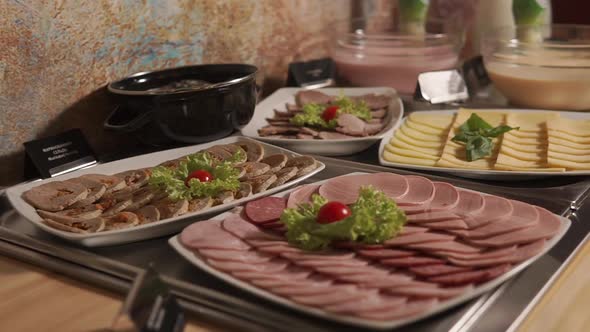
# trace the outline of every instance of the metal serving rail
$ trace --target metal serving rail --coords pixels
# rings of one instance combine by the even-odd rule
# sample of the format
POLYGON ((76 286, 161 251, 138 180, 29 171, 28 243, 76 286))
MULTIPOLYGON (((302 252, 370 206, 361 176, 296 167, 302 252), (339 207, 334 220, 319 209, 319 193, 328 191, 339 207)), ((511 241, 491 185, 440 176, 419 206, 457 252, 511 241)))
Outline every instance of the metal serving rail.
MULTIPOLYGON (((179 298, 183 307, 198 319, 213 321, 227 326, 228 330, 281 331, 359 331, 360 329, 326 321, 295 311, 254 296, 205 273, 190 264, 172 250, 165 237, 123 245, 99 248, 78 247, 45 233, 18 215, 2 196, 0 203, 0 253, 65 274, 89 283, 123 293, 128 291, 132 281, 139 271, 152 263, 179 298)), ((525 182, 473 182, 447 176, 420 174, 430 178, 450 182, 459 186, 521 200, 542 206, 554 212, 572 218, 572 226, 566 235, 551 251, 514 278, 496 289, 476 299, 433 317, 399 329, 405 331, 504 331, 525 308, 578 245, 590 229, 590 223, 581 221, 590 219, 590 203, 583 204, 590 191, 590 178, 567 178, 525 182)), ((349 158, 353 161, 317 157, 327 165, 326 169, 307 181, 312 182, 352 172, 370 172, 385 171, 403 174, 417 174, 412 172, 372 165, 365 163, 375 163, 376 146, 363 153, 349 158)))

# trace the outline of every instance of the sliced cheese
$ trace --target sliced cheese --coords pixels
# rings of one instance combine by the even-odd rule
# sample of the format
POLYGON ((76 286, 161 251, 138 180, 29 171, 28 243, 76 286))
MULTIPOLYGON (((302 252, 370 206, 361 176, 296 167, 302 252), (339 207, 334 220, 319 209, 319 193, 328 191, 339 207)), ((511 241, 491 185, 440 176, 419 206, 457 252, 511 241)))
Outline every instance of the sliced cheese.
POLYGON ((517 129, 510 131, 510 134, 515 137, 522 138, 546 138, 547 136, 546 130, 540 131, 541 132, 527 131, 515 130, 517 129))
POLYGON ((555 159, 550 157, 549 156, 548 161, 549 166, 554 167, 564 167, 568 169, 575 170, 590 170, 590 163, 580 163, 569 161, 559 159, 555 159))
POLYGON ((558 131, 566 133, 571 135, 585 137, 590 137, 590 120, 585 120, 564 118, 560 118, 555 121, 548 122, 546 127, 550 130, 558 131))
POLYGON ((572 135, 563 131, 549 130, 549 137, 553 137, 579 144, 590 144, 590 136, 586 137, 572 135))
POLYGON ((401 126, 399 130, 401 131, 406 135, 416 140, 430 142, 435 142, 440 144, 444 143, 446 136, 447 135, 434 135, 426 134, 422 132, 418 131, 407 126, 401 126))
POLYGON ((391 145, 392 146, 405 149, 409 149, 421 152, 426 154, 433 155, 438 155, 442 154, 442 146, 437 148, 435 148, 421 147, 409 144, 395 137, 393 137, 387 146, 391 145))
POLYGON ((494 168, 498 170, 517 171, 527 171, 548 172, 563 172, 567 169, 563 168, 532 168, 516 167, 509 165, 505 165, 498 163, 494 164, 494 168))
POLYGON ((401 130, 397 130, 394 135, 394 137, 408 144, 421 147, 432 148, 440 148, 443 146, 444 142, 436 143, 438 142, 430 142, 417 140, 404 134, 401 130))
POLYGON ((549 151, 548 153, 548 157, 553 159, 556 160, 556 159, 574 162, 579 163, 590 163, 590 154, 580 155, 572 155, 565 153, 557 152, 553 151, 549 151))
POLYGON ((496 163, 509 166, 520 168, 533 168, 546 167, 546 163, 543 161, 544 162, 534 161, 529 161, 518 159, 508 155, 504 154, 499 154, 496 163))
POLYGON ((437 161, 436 166, 443 167, 467 168, 474 169, 492 169, 494 163, 495 162, 491 160, 481 159, 475 161, 469 162, 457 158, 451 155, 447 155, 443 154, 443 156, 437 161))
POLYGON ((449 126, 453 123, 454 115, 448 114, 449 115, 443 114, 434 114, 426 112, 414 112, 409 115, 408 119, 414 122, 418 123, 434 128, 441 130, 448 130, 449 126))
POLYGON ((537 152, 533 152, 519 151, 512 148, 504 144, 503 143, 500 150, 499 155, 504 154, 514 158, 526 161, 532 161, 541 162, 546 160, 546 149, 542 149, 541 151, 537 152))
POLYGON ((577 143, 569 141, 559 138, 551 136, 549 136, 548 139, 549 144, 564 146, 574 149, 585 151, 590 149, 590 145, 586 144, 577 143))
POLYGON ((442 135, 446 134, 447 130, 450 125, 443 129, 439 128, 435 128, 418 122, 413 121, 410 117, 404 122, 404 125, 408 126, 408 127, 426 134, 435 135, 439 136, 442 135))
POLYGON ((532 145, 539 146, 539 145, 543 146, 547 144, 548 139, 543 137, 533 138, 524 138, 515 136, 510 132, 508 132, 503 134, 503 141, 506 140, 519 145, 532 145))
POLYGON ((501 146, 503 147, 505 146, 517 151, 528 153, 534 153, 536 154, 545 152, 546 148, 546 144, 532 145, 522 145, 510 140, 503 139, 501 142, 501 146))
POLYGON ((513 127, 519 127, 519 132, 536 132, 545 131, 547 122, 555 120, 560 117, 560 113, 556 112, 549 112, 536 111, 532 112, 510 112, 507 114, 506 121, 507 124, 513 127))
POLYGON ((548 150, 550 152, 554 152, 563 153, 571 155, 590 155, 590 148, 585 150, 571 148, 571 147, 549 143, 548 150))
POLYGON ((435 161, 439 159, 439 155, 436 155, 428 154, 414 150, 406 149, 392 146, 392 145, 387 144, 385 147, 386 150, 393 154, 395 154, 408 157, 417 158, 421 158, 435 161))
POLYGON ((416 158, 410 157, 394 154, 384 149, 383 154, 383 158, 388 161, 397 163, 406 164, 426 166, 435 166, 436 162, 432 160, 429 160, 421 158, 416 158))

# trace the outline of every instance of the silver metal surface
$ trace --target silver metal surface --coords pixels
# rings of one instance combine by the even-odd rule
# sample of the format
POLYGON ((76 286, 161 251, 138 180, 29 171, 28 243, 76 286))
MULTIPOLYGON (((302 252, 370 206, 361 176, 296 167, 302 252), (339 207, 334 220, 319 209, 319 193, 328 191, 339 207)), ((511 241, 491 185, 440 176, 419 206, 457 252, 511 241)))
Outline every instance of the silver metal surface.
MULTIPOLYGON (((227 330, 242 330, 303 331, 358 331, 359 329, 325 321, 282 307, 252 295, 206 274, 188 263, 170 248, 165 237, 118 246, 99 248, 88 248, 78 247, 45 233, 12 211, 4 200, 0 198, 0 211, 4 212, 0 220, 0 253, 57 271, 90 283, 119 292, 126 292, 137 272, 152 263, 179 298, 185 309, 197 315, 201 319, 210 319, 221 324, 231 324, 227 330)), ((590 184, 589 179, 569 179, 565 181, 554 181, 523 183, 478 183, 456 178, 443 177, 421 174, 433 179, 451 182, 458 186, 517 199, 542 206, 558 214, 570 214, 572 205, 580 208, 572 215, 573 225, 560 243, 552 250, 516 277, 493 292, 443 313, 400 329, 404 331, 462 332, 467 331, 503 331, 512 323, 567 258, 590 229, 590 223, 577 222, 579 218, 590 218, 590 205, 584 205, 583 200, 587 197, 590 184)), ((317 157, 328 167, 307 182, 312 182, 358 171, 373 172, 385 171, 408 174, 416 173, 337 159, 317 157)), ((348 159, 372 162, 370 158, 361 154, 348 159)), ((368 151, 374 158, 376 151, 368 151)))

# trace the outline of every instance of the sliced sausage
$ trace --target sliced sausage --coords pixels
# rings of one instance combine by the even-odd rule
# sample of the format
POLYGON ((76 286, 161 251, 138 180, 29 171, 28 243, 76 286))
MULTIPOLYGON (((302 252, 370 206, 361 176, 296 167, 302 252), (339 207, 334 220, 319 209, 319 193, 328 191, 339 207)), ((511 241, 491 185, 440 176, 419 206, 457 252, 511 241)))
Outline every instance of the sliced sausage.
POLYGON ((245 212, 248 218, 253 222, 258 224, 261 223, 272 222, 270 221, 278 220, 286 207, 286 199, 279 197, 267 197, 260 199, 246 203, 245 212))
POLYGON ((88 194, 88 190, 83 186, 77 183, 65 181, 53 181, 35 187, 25 192, 22 196, 24 200, 38 209, 53 212, 62 210, 81 200, 86 198, 88 194))

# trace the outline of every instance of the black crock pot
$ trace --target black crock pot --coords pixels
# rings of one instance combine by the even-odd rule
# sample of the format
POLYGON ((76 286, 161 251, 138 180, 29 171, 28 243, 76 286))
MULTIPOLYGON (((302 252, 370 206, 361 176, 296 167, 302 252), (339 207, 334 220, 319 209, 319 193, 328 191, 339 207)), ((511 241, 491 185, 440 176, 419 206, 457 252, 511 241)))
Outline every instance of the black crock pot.
POLYGON ((256 79, 257 67, 244 64, 209 64, 182 67, 151 72, 142 72, 109 84, 107 88, 117 99, 117 106, 103 124, 106 129, 136 134, 143 142, 153 145, 163 145, 175 143, 201 143, 215 140, 230 135, 234 130, 238 130, 247 124, 253 116, 257 96, 256 79))

